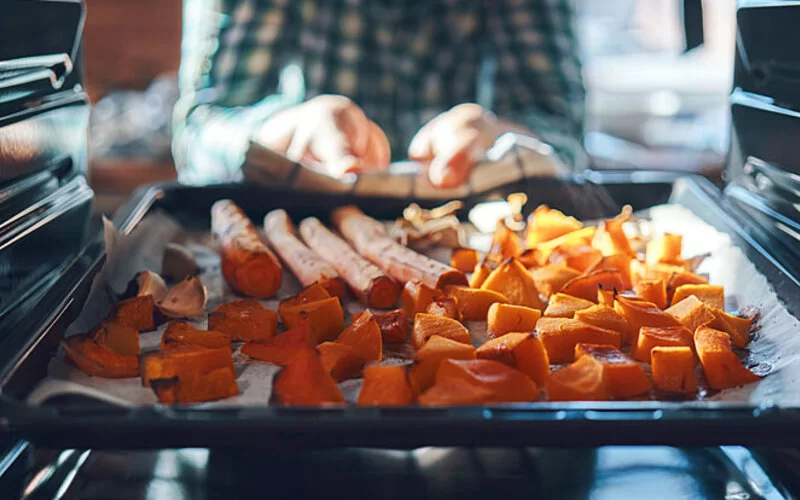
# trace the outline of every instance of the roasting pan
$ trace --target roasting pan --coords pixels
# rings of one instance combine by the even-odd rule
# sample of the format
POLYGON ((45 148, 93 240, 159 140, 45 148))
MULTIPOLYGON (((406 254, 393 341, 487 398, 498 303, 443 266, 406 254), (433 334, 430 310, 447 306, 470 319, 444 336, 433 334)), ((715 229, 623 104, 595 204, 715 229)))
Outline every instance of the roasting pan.
MULTIPOLYGON (((14 345, 0 353, 0 429, 40 444, 64 448, 278 447, 311 448, 341 446, 380 447, 459 446, 587 446, 641 444, 692 446, 732 444, 790 447, 800 445, 797 429, 800 424, 800 384, 778 372, 780 390, 760 399, 682 401, 537 403, 435 409, 414 407, 385 409, 348 407, 336 409, 263 407, 221 408, 175 407, 160 405, 125 409, 85 397, 55 397, 39 406, 26 405, 25 397, 44 375, 67 325, 78 315, 105 256, 102 236, 98 235, 24 320, 14 345)), ((684 207, 731 240, 769 285, 776 301, 792 321, 800 314, 800 291, 793 254, 775 248, 767 249, 771 236, 707 178, 651 172, 590 172, 565 180, 548 179, 526 180, 465 199, 465 210, 480 202, 523 191, 529 195, 528 211, 541 202, 585 220, 614 216, 625 203, 640 211, 666 202, 684 207)), ((257 221, 269 210, 283 207, 296 220, 313 215, 325 221, 333 207, 353 203, 380 220, 397 218, 411 199, 368 198, 336 193, 302 196, 288 191, 245 183, 193 187, 176 184, 160 184, 139 190, 115 216, 113 221, 122 234, 131 232, 150 212, 161 210, 188 228, 209 229, 209 209, 216 199, 231 198, 257 221)), ((778 352, 777 359, 794 354, 778 352)))

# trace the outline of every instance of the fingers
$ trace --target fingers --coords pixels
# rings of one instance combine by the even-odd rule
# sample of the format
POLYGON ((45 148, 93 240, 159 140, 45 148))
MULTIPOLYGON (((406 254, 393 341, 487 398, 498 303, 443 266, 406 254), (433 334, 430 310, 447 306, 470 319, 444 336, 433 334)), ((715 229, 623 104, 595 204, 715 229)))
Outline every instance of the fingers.
POLYGON ((363 168, 366 170, 384 170, 388 168, 391 154, 389 142, 383 130, 375 123, 371 121, 369 122, 370 132, 365 155, 363 157, 363 168))
POLYGON ((435 154, 429 165, 428 176, 432 185, 441 188, 456 188, 466 182, 475 163, 475 150, 478 145, 480 136, 479 132, 475 130, 465 130, 454 137, 441 141, 432 148, 435 154))
POLYGON ((442 115, 439 115, 424 125, 415 135, 410 142, 408 150, 408 156, 409 160, 425 163, 430 162, 434 156, 432 146, 432 140, 434 128, 442 115))

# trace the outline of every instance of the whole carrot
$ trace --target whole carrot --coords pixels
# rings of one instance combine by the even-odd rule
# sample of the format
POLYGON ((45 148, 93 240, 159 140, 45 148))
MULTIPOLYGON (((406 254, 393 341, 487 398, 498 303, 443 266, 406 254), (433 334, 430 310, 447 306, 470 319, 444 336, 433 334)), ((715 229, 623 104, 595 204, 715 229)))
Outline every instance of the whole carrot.
POLYGON ((335 268, 313 250, 307 247, 296 235, 295 229, 287 213, 281 209, 277 209, 267 214, 264 219, 264 226, 266 237, 272 247, 291 270, 303 286, 309 286, 317 281, 331 296, 344 297, 346 293, 346 287, 335 268))
POLYGON ((391 308, 398 300, 401 291, 396 283, 377 267, 362 257, 344 241, 325 227, 318 219, 312 217, 302 221, 299 226, 299 231, 306 244, 335 268, 338 273, 348 284, 364 305, 378 309, 384 309, 391 308))
POLYGON ((280 287, 282 280, 282 268, 276 257, 260 239, 255 227, 243 211, 232 200, 219 200, 211 207, 212 229, 221 246, 221 262, 223 275, 230 286, 237 292, 247 296, 258 298, 267 298, 273 296, 280 287))

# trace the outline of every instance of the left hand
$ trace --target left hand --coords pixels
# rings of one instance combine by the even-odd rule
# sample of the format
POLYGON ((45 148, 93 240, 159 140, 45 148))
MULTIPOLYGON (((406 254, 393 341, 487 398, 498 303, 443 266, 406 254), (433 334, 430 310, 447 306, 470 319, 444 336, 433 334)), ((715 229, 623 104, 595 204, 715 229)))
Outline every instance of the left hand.
POLYGON ((408 152, 409 159, 423 163, 428 166, 428 176, 432 185, 442 188, 450 188, 457 187, 466 182, 473 167, 485 156, 486 152, 500 135, 518 127, 509 127, 497 120, 495 116, 475 103, 464 103, 456 106, 432 119, 420 129, 411 141, 408 152))

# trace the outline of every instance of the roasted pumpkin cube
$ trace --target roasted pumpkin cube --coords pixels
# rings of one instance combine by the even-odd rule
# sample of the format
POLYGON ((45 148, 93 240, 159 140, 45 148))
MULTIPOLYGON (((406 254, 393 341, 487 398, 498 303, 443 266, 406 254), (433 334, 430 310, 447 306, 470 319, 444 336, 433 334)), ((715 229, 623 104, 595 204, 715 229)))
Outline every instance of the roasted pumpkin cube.
POLYGON ((725 304, 724 287, 705 284, 687 284, 676 287, 671 303, 676 304, 690 296, 694 296, 709 307, 711 308, 724 309, 725 304))
POLYGON ((511 332, 533 332, 537 322, 542 315, 541 311, 523 306, 500 303, 494 303, 489 309, 487 317, 487 330, 489 335, 493 337, 499 337, 511 332))
POLYGON ((236 373, 232 357, 232 352, 230 346, 221 347, 212 349, 191 345, 184 345, 165 351, 158 351, 146 354, 140 357, 140 363, 142 382, 145 387, 149 386, 156 380, 182 379, 187 381, 200 374, 207 374, 219 369, 227 369, 235 379, 236 373))
POLYGON ((426 312, 428 307, 433 300, 439 293, 436 289, 432 288, 418 280, 411 280, 405 283, 401 296, 402 307, 407 317, 414 318, 416 314, 426 312))
POLYGON ((711 307, 711 312, 716 318, 708 325, 715 329, 724 331, 729 334, 732 340, 733 344, 741 348, 746 347, 749 342, 753 319, 749 318, 745 318, 727 314, 723 310, 711 307))
POLYGON ((230 347, 231 343, 231 336, 225 333, 214 331, 207 331, 196 328, 183 321, 173 321, 168 324, 162 336, 161 343, 161 349, 166 350, 185 345, 192 345, 209 348, 230 347))
POLYGON ((682 253, 682 236, 677 234, 665 233, 652 239, 647 243, 646 250, 646 263, 650 265, 659 263, 676 264, 682 263, 681 255, 682 253))
POLYGON ((574 318, 575 312, 592 307, 594 303, 590 301, 562 293, 558 293, 550 297, 547 307, 544 312, 544 317, 574 318))
POLYGON ((664 310, 667 306, 667 298, 666 281, 662 279, 656 280, 642 280, 637 283, 634 288, 636 295, 643 300, 654 304, 659 308, 664 310))
POLYGON ((476 265, 469 278, 469 288, 480 288, 487 277, 491 274, 492 269, 486 262, 482 262, 476 265))
POLYGON ((508 303, 539 309, 543 308, 544 304, 539 296, 538 290, 532 277, 525 267, 517 260, 512 258, 503 262, 489 275, 481 286, 481 289, 494 291, 503 295, 508 299, 508 303))
POLYGON ((652 349, 659 346, 670 347, 678 347, 683 346, 692 348, 693 344, 693 333, 684 326, 662 327, 645 327, 641 328, 638 337, 638 342, 634 356, 636 360, 644 362, 650 362, 652 349))
POLYGON ((350 326, 339 335, 337 342, 351 347, 356 355, 365 361, 382 361, 382 337, 380 329, 377 323, 372 316, 371 312, 368 308, 365 312, 352 322, 350 326))
POLYGON ((498 263, 510 258, 515 257, 521 253, 523 249, 521 240, 514 231, 507 227, 503 220, 498 220, 489 250, 485 258, 487 262, 498 263))
POLYGON ((99 345, 121 356, 136 356, 140 354, 139 333, 136 329, 127 325, 111 321, 107 321, 100 324, 90 335, 93 341, 99 345))
POLYGON ((617 347, 610 345, 584 344, 577 344, 575 352, 575 359, 579 360, 582 356, 590 356, 603 365, 603 378, 607 391, 612 398, 623 399, 643 394, 649 392, 652 388, 650 380, 642 367, 622 353, 617 347))
POLYGON ((708 284, 708 280, 703 277, 688 271, 683 271, 679 272, 673 272, 669 277, 667 281, 667 296, 668 304, 672 304, 676 303, 673 299, 675 291, 681 286, 689 284, 708 284))
POLYGON ((300 305, 314 302, 330 298, 331 296, 323 286, 318 281, 306 287, 299 294, 283 300, 279 304, 278 313, 283 322, 283 310, 288 307, 292 307, 300 305))
POLYGON ((382 366, 375 365, 365 367, 363 385, 356 403, 360 406, 403 406, 411 404, 414 399, 414 395, 409 384, 406 365, 388 365, 382 366))
POLYGON ((278 316, 275 311, 264 308, 256 299, 242 299, 222 304, 213 310, 208 317, 208 326, 209 330, 220 332, 227 334, 237 341, 265 340, 274 337, 277 332, 278 316))
POLYGON ((78 335, 67 338, 60 343, 68 360, 87 375, 108 378, 122 378, 139 376, 139 364, 137 356, 120 355, 98 343, 88 336, 84 335, 78 335))
POLYGON ((694 337, 695 349, 710 387, 720 390, 758 381, 760 377, 744 367, 731 348, 731 340, 727 333, 705 326, 700 326, 695 332, 694 337))
POLYGON ((711 323, 716 318, 709 308, 695 296, 692 295, 666 309, 665 312, 673 317, 692 332, 693 332, 700 326, 711 323))
POLYGON ((359 356, 355 352, 351 346, 335 342, 325 342, 317 346, 321 362, 326 370, 336 382, 341 382, 347 379, 354 378, 358 376, 364 364, 364 360, 359 356))
POLYGON ((273 392, 277 400, 285 406, 318 406, 343 403, 344 399, 337 385, 324 366, 316 350, 310 347, 306 347, 299 351, 277 375, 273 384, 273 392))
POLYGON ((417 362, 412 368, 409 374, 409 379, 414 393, 418 395, 433 385, 439 365, 443 359, 476 359, 476 350, 472 345, 457 341, 434 334, 416 353, 417 362))
POLYGON ((494 396, 493 391, 485 387, 473 384, 464 380, 455 378, 450 378, 443 381, 432 386, 419 396, 418 401, 421 406, 462 406, 481 405, 492 401, 494 396))
POLYGON ((579 310, 575 312, 574 319, 595 326, 609 330, 620 332, 623 338, 631 338, 630 326, 627 320, 612 307, 598 304, 588 308, 579 310))
POLYGON ((545 205, 540 205, 531 214, 528 218, 525 234, 526 243, 529 248, 534 247, 541 243, 549 241, 582 228, 583 224, 573 217, 567 216, 560 211, 552 209, 545 205))
POLYGON ((254 359, 285 366, 294 355, 308 347, 316 346, 316 339, 314 335, 310 324, 307 320, 303 320, 288 330, 268 340, 247 342, 242 347, 241 352, 246 355, 254 359))
POLYGON ((580 271, 573 269, 562 264, 550 264, 531 270, 531 273, 537 288, 544 296, 549 297, 560 291, 563 286, 571 280, 581 275, 580 271))
POLYGON ((607 344, 621 347, 622 334, 618 332, 601 328, 568 318, 548 318, 544 317, 539 320, 536 329, 538 336, 545 348, 551 363, 566 363, 574 360, 575 346, 580 343, 595 344, 607 344))
POLYGON ((564 246, 554 249, 550 254, 548 258, 549 263, 559 265, 564 265, 584 273, 599 263, 602 259, 602 255, 600 251, 588 245, 580 246, 564 246))
POLYGON ((539 386, 543 387, 550 372, 550 365, 546 350, 540 340, 530 333, 515 333, 506 334, 497 338, 490 339, 477 349, 477 355, 479 359, 488 359, 498 361, 517 369, 528 376, 539 386))
POLYGON ((335 339, 342 331, 344 327, 344 313, 338 297, 331 297, 322 300, 291 306, 284 307, 281 318, 286 328, 291 328, 298 324, 302 319, 307 319, 311 326, 313 337, 317 343, 335 339))
POLYGON ((457 248, 452 251, 450 263, 450 266, 464 273, 469 273, 473 271, 481 259, 480 253, 476 250, 469 248, 457 248))
POLYGON ((549 401, 601 401, 608 400, 608 394, 603 375, 604 365, 591 356, 584 356, 571 364, 550 374, 546 386, 549 401))
POLYGON ((614 307, 614 303, 615 297, 617 293, 615 290, 608 290, 600 288, 597 292, 597 304, 603 306, 614 307))
POLYGON ((447 296, 440 296, 435 297, 425 312, 433 315, 447 317, 459 321, 462 319, 457 299, 455 297, 447 296))
POLYGON ((608 255, 603 257, 587 270, 587 274, 597 271, 618 271, 620 275, 623 284, 622 289, 627 290, 631 290, 633 286, 631 274, 631 263, 632 259, 631 255, 623 254, 608 255))
POLYGON ((204 372, 195 372, 182 374, 181 376, 168 379, 157 379, 151 380, 151 386, 160 403, 169 404, 180 404, 197 403, 217 400, 238 395, 239 391, 235 375, 227 368, 223 367, 204 372))
POLYGON ((653 383, 655 388, 663 391, 683 393, 695 393, 697 386, 694 370, 695 364, 695 357, 691 348, 684 346, 680 347, 672 346, 656 346, 650 352, 651 358, 653 383))
POLYGON ((494 394, 493 400, 500 402, 527 402, 532 401, 538 397, 539 391, 535 383, 523 373, 497 361, 481 359, 471 360, 461 360, 445 359, 440 365, 436 377, 437 384, 449 378, 456 378, 491 390, 494 394))
POLYGON ((115 322, 132 327, 138 331, 150 331, 155 329, 155 307, 152 295, 145 295, 121 301, 114 306, 110 319, 115 322))
POLYGON ((409 320, 402 308, 383 313, 373 313, 373 317, 378 324, 384 342, 389 344, 402 343, 408 340, 409 336, 409 320))
POLYGON ((635 254, 623 229, 624 223, 632 219, 632 209, 629 205, 625 205, 618 216, 605 221, 601 221, 592 241, 592 246, 598 249, 605 256, 618 254, 629 255, 633 256, 635 254))
POLYGON ((496 303, 507 303, 508 299, 500 293, 490 290, 478 289, 457 285, 445 286, 445 293, 449 296, 455 298, 462 318, 465 320, 479 321, 486 320, 489 308, 496 303))
POLYGON ((673 317, 660 309, 655 304, 635 298, 617 295, 615 299, 614 308, 621 315, 626 318, 630 326, 631 337, 624 339, 625 343, 631 342, 633 352, 638 342, 638 334, 642 326, 680 326, 680 323, 673 317))
POLYGON ((471 344, 471 340, 470 333, 464 325, 457 321, 449 318, 422 313, 416 315, 412 333, 412 344, 416 349, 420 349, 430 337, 437 335, 467 344, 471 344))
POLYGON ((593 302, 597 300, 597 294, 599 289, 612 290, 620 291, 624 289, 621 272, 613 270, 602 270, 593 272, 573 279, 563 286, 560 293, 574 296, 589 301, 593 302))

